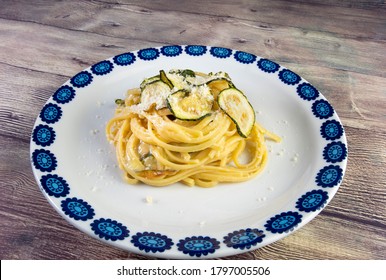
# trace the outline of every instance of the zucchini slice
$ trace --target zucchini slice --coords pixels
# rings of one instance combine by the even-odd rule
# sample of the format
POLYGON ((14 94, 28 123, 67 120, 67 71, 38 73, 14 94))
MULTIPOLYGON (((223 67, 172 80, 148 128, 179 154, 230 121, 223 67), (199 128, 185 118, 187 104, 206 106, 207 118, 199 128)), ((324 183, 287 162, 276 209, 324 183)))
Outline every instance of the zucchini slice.
POLYGON ((177 74, 182 76, 186 78, 188 76, 195 77, 196 75, 194 71, 189 69, 183 69, 185 70, 178 69, 174 69, 169 71, 169 74, 177 74))
POLYGON ((193 87, 192 91, 188 92, 184 90, 180 90, 170 95, 167 99, 167 105, 170 110, 175 117, 182 120, 199 120, 211 114, 214 99, 207 86, 201 86, 199 87, 193 87))
POLYGON ((185 89, 184 90, 188 89, 187 84, 185 80, 186 79, 185 77, 181 75, 179 71, 173 71, 165 74, 165 79, 169 80, 172 86, 171 89, 181 90, 185 89))
POLYGON ((165 83, 165 84, 169 86, 169 87, 171 90, 174 86, 171 80, 169 79, 164 71, 165 70, 160 70, 160 75, 159 73, 160 79, 161 81, 165 83))
POLYGON ((143 90, 147 84, 153 83, 154 82, 160 80, 160 76, 158 75, 148 78, 144 79, 140 85, 140 89, 143 90))
POLYGON ((251 132, 255 122, 255 113, 253 108, 249 102, 246 97, 242 92, 235 88, 229 88, 220 92, 217 99, 218 103, 220 107, 232 120, 236 125, 239 135, 245 138, 247 138, 251 132))
POLYGON ((144 108, 148 109, 152 106, 150 105, 156 104, 156 110, 161 109, 166 107, 166 99, 169 94, 170 94, 170 87, 162 81, 160 80, 155 80, 155 81, 147 84, 141 92, 141 103, 143 104, 144 108))
POLYGON ((206 83, 209 87, 211 90, 211 91, 215 98, 217 98, 218 94, 223 90, 229 88, 234 87, 233 83, 229 80, 225 78, 216 78, 212 80, 211 80, 206 83))

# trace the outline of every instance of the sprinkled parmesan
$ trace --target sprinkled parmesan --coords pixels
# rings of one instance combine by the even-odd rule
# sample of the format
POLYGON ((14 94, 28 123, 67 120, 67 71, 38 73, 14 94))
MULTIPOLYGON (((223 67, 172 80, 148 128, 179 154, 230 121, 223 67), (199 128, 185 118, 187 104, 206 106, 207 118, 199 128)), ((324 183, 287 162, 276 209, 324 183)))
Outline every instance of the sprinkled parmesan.
POLYGON ((97 129, 92 129, 94 130, 90 130, 90 134, 93 135, 95 135, 99 133, 99 130, 97 129))
POLYGON ((189 85, 186 82, 184 77, 178 74, 174 73, 167 73, 167 76, 170 81, 171 81, 174 86, 173 90, 175 91, 183 89, 189 89, 189 85))
POLYGON ((294 163, 298 162, 299 158, 299 154, 297 152, 291 159, 291 161, 295 162, 294 163))
MULTIPOLYGON (((203 99, 210 103, 214 101, 214 97, 210 92, 210 90, 206 83, 211 80, 221 78, 229 79, 228 75, 224 72, 220 72, 206 76, 197 75, 195 76, 187 76, 182 75, 180 70, 170 70, 166 75, 174 87, 171 89, 167 84, 160 80, 156 80, 149 83, 142 89, 141 94, 140 103, 129 106, 129 111, 138 114, 148 111, 154 105, 156 110, 158 110, 167 107, 167 98, 172 94, 178 91, 183 90, 192 94, 197 98, 201 100, 203 99)), ((191 111, 197 110, 198 109, 192 106, 191 111)))
POLYGON ((96 103, 98 108, 99 107, 100 107, 104 105, 105 103, 105 102, 97 100, 96 103))
POLYGON ((165 84, 161 82, 157 82, 149 85, 142 91, 141 96, 141 102, 140 104, 131 106, 133 107, 137 106, 140 110, 144 111, 148 110, 151 106, 155 104, 156 109, 158 110, 166 107, 166 99, 169 95, 171 92, 169 87, 165 84))

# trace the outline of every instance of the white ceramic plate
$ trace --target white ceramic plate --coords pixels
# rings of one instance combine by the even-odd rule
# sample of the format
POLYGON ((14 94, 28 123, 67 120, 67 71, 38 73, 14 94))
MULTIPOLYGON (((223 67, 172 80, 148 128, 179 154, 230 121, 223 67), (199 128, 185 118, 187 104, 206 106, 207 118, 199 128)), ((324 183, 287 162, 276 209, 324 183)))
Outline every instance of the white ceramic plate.
POLYGON ((33 171, 42 192, 57 211, 72 224, 87 234, 120 248, 141 254, 164 258, 212 258, 238 254, 264 246, 284 237, 304 225, 317 215, 334 196, 344 175, 347 159, 347 144, 343 128, 336 113, 324 97, 310 84, 295 73, 275 63, 252 54, 225 48, 189 45, 152 48, 121 54, 96 64, 77 74, 58 89, 46 103, 36 121, 31 138, 31 159, 33 171), (155 75, 161 70, 175 68, 207 72, 227 71, 237 87, 245 93, 255 109, 257 121, 265 127, 283 138, 281 143, 268 143, 269 151, 268 164, 262 174, 245 183, 221 184, 212 188, 187 187, 181 184, 158 188, 145 185, 129 185, 122 181, 122 174, 117 166, 113 147, 106 139, 104 131, 106 122, 113 116, 116 98, 123 98, 127 89, 137 87, 143 78, 155 75))

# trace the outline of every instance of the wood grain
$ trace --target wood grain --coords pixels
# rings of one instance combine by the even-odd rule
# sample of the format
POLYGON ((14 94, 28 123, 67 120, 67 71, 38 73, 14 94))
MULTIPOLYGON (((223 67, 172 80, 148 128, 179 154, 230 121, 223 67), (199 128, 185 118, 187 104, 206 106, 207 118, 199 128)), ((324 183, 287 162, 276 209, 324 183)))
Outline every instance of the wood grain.
POLYGON ((42 195, 33 177, 29 156, 29 143, 33 124, 43 105, 56 89, 70 77, 94 63, 122 52, 166 44, 193 44, 216 45, 250 52, 274 60, 298 73, 317 87, 328 99, 342 120, 348 141, 349 157, 345 178, 336 196, 317 218, 293 234, 264 248, 224 259, 386 259, 386 62, 386 6, 384 1, 245 1, 148 1, 118 1, 114 0, 92 1, 3 1, 0 6, 0 192, 0 259, 151 259, 108 246, 99 240, 87 236, 61 218, 42 195))
MULTIPOLYGON (((188 12, 184 10, 176 10, 168 11, 145 9, 141 6, 98 3, 100 2, 66 2, 67 8, 85 12, 86 16, 80 12, 62 18, 55 16, 42 16, 38 13, 30 13, 28 4, 22 9, 17 9, 16 14, 12 14, 13 18, 25 22, 53 26, 59 29, 65 29, 75 31, 84 38, 86 44, 89 40, 87 35, 92 34, 104 35, 93 49, 87 51, 91 54, 98 45, 114 49, 125 49, 125 43, 116 43, 115 38, 146 41, 151 38, 150 45, 174 43, 181 44, 187 43, 186 36, 197 38, 197 43, 209 45, 219 45, 219 39, 224 47, 242 48, 247 51, 255 52, 279 62, 299 63, 301 58, 302 65, 312 64, 356 72, 385 76, 382 65, 383 57, 382 45, 385 38, 368 41, 361 40, 359 35, 350 38, 333 36, 330 32, 305 28, 295 28, 288 24, 289 18, 286 25, 277 25, 263 28, 258 25, 260 17, 255 15, 254 20, 241 19, 221 13, 222 10, 230 11, 232 7, 227 7, 223 4, 219 4, 215 11, 220 11, 220 15, 213 16, 189 11, 196 11, 201 8, 196 6, 182 5, 188 12), (270 53, 271 48, 275 49, 275 56, 270 53), (185 28, 177 30, 175 26, 182 26, 185 28), (257 31, 259 36, 252 41, 257 31), (244 35, 236 38, 235 34, 244 35), (274 31, 275 39, 271 36, 274 31)), ((47 14, 46 9, 51 9, 53 14, 59 15, 64 11, 60 3, 50 6, 42 6, 43 14, 47 14)), ((288 15, 292 18, 304 18, 303 14, 290 15, 291 8, 284 5, 278 5, 283 15, 288 15)), ((358 20, 360 26, 371 26, 371 21, 365 16, 361 16, 358 20)), ((350 15, 344 27, 346 31, 351 31, 354 17, 350 15)), ((364 31, 368 34, 381 31, 385 26, 381 24, 375 31, 364 31)), ((316 19, 315 11, 319 13, 320 9, 308 11, 316 19)), ((2 10, 0 17, 7 18, 6 10, 2 10)), ((61 41, 63 37, 50 40, 61 41)), ((38 40, 43 44, 48 41, 38 40)), ((32 31, 30 36, 37 35, 32 31)), ((178 4, 172 7, 178 9, 178 4)), ((260 13, 265 17, 267 13, 260 13)), ((302 24, 309 24, 309 20, 302 24)), ((31 2, 30 9, 34 8, 31 2)), ((248 17, 244 12, 242 16, 248 17)), ((85 49, 80 55, 85 54, 85 49)), ((300 11, 299 7, 295 11, 300 11)))

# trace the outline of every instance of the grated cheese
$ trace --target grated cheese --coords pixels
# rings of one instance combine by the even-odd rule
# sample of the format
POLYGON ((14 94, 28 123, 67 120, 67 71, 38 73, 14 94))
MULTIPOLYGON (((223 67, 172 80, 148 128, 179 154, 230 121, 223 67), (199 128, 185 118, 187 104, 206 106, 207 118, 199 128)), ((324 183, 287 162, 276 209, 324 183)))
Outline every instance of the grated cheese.
POLYGON ((195 77, 189 76, 185 77, 180 74, 179 70, 170 70, 167 74, 166 72, 167 77, 172 83, 174 86, 171 90, 168 85, 160 83, 148 84, 145 88, 146 92, 142 91, 140 103, 129 106, 129 111, 137 114, 141 114, 149 110, 153 105, 157 111, 168 106, 166 99, 172 94, 180 90, 185 90, 194 94, 198 98, 207 100, 209 102, 213 102, 214 98, 210 91, 210 89, 206 83, 211 80, 221 78, 229 79, 226 72, 220 72, 206 76, 195 75, 195 77))

